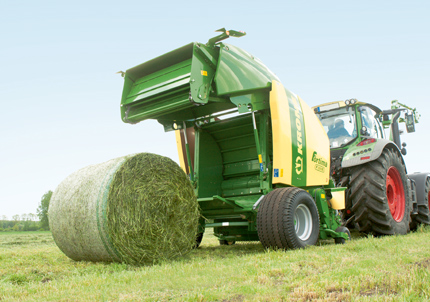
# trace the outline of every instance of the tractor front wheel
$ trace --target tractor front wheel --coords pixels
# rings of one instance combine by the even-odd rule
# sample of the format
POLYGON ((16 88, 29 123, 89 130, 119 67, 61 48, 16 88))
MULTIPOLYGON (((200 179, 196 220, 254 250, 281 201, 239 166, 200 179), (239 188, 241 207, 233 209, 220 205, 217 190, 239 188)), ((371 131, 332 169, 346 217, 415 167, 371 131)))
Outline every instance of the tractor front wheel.
POLYGON ((308 245, 315 245, 319 237, 319 216, 317 207, 313 199, 310 194, 302 189, 293 187, 275 189, 265 196, 261 203, 257 216, 257 227, 259 239, 265 248, 272 247, 283 249, 293 249, 302 248, 308 245))
POLYGON ((355 223, 359 231, 367 233, 372 233, 382 235, 405 234, 409 231, 410 216, 412 204, 409 198, 409 192, 405 168, 399 155, 396 151, 389 149, 385 149, 379 158, 373 161, 360 166, 354 167, 351 172, 350 189, 350 196, 352 203, 352 209, 355 214, 355 223))

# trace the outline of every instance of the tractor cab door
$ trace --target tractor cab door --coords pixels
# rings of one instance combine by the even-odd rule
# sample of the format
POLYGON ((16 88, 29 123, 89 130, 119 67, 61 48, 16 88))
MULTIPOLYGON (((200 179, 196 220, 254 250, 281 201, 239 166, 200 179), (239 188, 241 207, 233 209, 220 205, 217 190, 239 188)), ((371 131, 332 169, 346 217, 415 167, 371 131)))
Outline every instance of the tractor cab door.
POLYGON ((360 132, 361 136, 364 136, 372 138, 384 138, 384 132, 381 124, 378 118, 379 114, 374 111, 374 110, 367 106, 361 106, 357 108, 360 115, 359 121, 361 125, 360 126, 360 132))

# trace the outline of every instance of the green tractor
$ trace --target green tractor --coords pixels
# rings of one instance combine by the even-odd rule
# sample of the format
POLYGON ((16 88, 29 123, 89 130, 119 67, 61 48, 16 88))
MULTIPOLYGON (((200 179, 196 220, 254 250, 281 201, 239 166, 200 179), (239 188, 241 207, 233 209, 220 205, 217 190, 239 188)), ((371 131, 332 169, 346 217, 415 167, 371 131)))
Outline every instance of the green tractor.
POLYGON ((331 154, 331 162, 330 173, 335 185, 342 187, 347 187, 346 196, 346 205, 343 214, 346 226, 356 227, 361 232, 385 235, 394 234, 406 234, 410 229, 414 229, 421 223, 430 224, 429 204, 430 178, 428 173, 407 174, 403 157, 406 153, 406 144, 400 141, 399 123, 405 123, 407 132, 414 132, 419 116, 415 108, 411 108, 394 100, 390 110, 382 110, 371 104, 360 102, 354 99, 344 101, 328 103, 313 107, 315 113, 320 120, 329 137, 331 154), (385 130, 390 129, 390 139, 385 138, 385 130))
POLYGON ((238 241, 261 241, 264 246, 285 249, 293 249, 315 244, 318 239, 334 239, 338 244, 348 240, 350 234, 347 228, 343 227, 339 211, 344 208, 344 188, 335 187, 329 176, 330 156, 329 141, 325 132, 311 108, 296 95, 283 87, 278 78, 258 59, 240 48, 220 42, 226 38, 244 36, 244 32, 220 29, 221 34, 204 43, 192 43, 127 70, 123 75, 125 79, 121 105, 122 122, 134 124, 149 119, 156 119, 168 131, 175 131, 180 163, 195 189, 201 212, 200 224, 196 241, 200 244, 205 228, 213 228, 214 234, 222 245, 232 244, 238 241))

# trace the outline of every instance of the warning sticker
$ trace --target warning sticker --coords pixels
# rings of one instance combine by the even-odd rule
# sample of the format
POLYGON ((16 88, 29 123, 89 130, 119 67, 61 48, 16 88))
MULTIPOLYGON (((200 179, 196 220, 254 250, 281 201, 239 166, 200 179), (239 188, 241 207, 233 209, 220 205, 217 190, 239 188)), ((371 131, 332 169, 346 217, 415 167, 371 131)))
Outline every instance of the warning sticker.
POLYGON ((201 70, 201 75, 206 76, 207 76, 207 71, 201 70))
POLYGON ((283 177, 283 169, 274 169, 274 177, 283 177))

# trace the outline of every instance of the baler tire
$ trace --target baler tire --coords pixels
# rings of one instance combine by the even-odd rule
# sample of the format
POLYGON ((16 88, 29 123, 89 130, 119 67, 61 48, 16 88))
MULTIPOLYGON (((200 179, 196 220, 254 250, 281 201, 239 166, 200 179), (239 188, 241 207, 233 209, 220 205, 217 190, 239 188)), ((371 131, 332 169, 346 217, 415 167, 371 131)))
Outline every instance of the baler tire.
MULTIPOLYGON (((350 242, 351 238, 351 234, 349 230, 349 229, 344 226, 341 226, 336 229, 336 232, 342 232, 348 235, 349 239, 348 239, 350 242)), ((346 240, 343 238, 335 238, 335 244, 345 244, 346 240)))
POLYGON ((293 249, 302 248, 309 245, 315 245, 319 237, 319 216, 317 207, 313 199, 310 194, 302 189, 293 187, 275 189, 265 196, 260 205, 257 215, 257 230, 260 241, 265 248, 293 249))
POLYGON ((385 149, 378 159, 351 169, 350 192, 350 196, 352 203, 352 210, 355 215, 355 224, 360 232, 368 233, 372 233, 376 235, 384 235, 405 234, 409 231, 410 215, 412 208, 412 203, 409 197, 409 191, 405 167, 400 157, 396 151, 389 149, 385 149))
POLYGON ((430 178, 426 179, 424 198, 425 196, 425 203, 423 204, 419 204, 417 205, 418 209, 418 213, 417 215, 412 217, 412 220, 410 224, 410 229, 412 230, 416 230, 419 224, 424 224, 429 225, 430 223, 430 209, 429 211, 430 203, 430 178))

